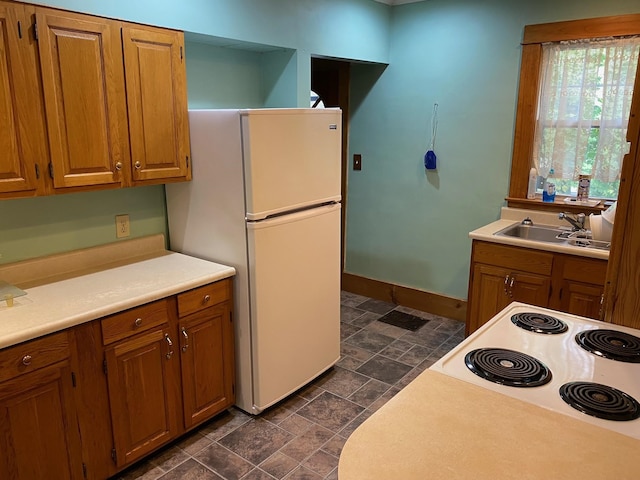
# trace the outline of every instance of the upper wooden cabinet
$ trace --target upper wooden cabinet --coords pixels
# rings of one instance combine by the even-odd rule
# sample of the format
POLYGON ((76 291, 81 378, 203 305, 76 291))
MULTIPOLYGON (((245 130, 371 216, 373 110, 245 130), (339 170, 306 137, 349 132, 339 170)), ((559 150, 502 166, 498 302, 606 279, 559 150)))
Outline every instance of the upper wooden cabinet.
POLYGON ((129 133, 131 145, 132 175, 134 183, 171 178, 190 178, 188 165, 189 157, 189 137, 187 111, 186 78, 183 53, 183 34, 179 32, 133 26, 124 26, 122 30, 126 79, 127 102, 129 123, 129 133))
POLYGON ((43 110, 39 89, 37 47, 29 28, 30 21, 24 5, 0 2, 0 198, 10 196, 33 195, 44 191, 42 177, 47 155, 43 110))
POLYGON ((161 183, 191 179, 183 33, 49 8, 0 1, 0 152, 0 198, 161 183))
POLYGON ((112 184, 123 185, 123 167, 128 158, 126 135, 126 101, 123 81, 123 71, 119 23, 109 20, 47 9, 38 8, 36 14, 43 85, 54 188, 74 187, 112 184))

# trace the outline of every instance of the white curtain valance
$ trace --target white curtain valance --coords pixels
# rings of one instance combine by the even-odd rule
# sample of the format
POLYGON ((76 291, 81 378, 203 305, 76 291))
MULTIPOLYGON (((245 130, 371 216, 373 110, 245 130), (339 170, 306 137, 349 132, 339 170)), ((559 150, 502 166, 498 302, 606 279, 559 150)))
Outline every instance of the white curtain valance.
POLYGON ((542 72, 534 146, 534 165, 543 177, 553 167, 557 178, 577 181, 579 174, 591 174, 592 178, 606 182, 613 182, 619 179, 622 160, 626 150, 626 135, 640 48, 640 37, 563 42, 543 45, 542 72))

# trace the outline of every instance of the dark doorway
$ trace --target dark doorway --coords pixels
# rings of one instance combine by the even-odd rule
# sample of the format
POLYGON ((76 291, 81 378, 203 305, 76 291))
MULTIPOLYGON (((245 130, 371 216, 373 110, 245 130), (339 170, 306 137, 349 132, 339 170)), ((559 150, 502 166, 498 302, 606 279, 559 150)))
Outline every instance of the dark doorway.
POLYGON ((341 247, 341 274, 344 269, 345 245, 345 224, 347 204, 347 167, 349 112, 350 63, 345 61, 317 58, 311 58, 311 89, 318 94, 325 107, 339 107, 342 111, 342 176, 341 194, 342 198, 341 247))

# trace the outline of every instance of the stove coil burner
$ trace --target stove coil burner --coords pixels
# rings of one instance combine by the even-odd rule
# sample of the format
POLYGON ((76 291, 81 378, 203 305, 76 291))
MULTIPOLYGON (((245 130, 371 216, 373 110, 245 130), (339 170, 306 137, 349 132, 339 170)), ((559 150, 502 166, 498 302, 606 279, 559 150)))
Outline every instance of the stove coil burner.
POLYGON ((610 359, 630 363, 640 363, 640 338, 623 332, 606 329, 596 329, 583 331, 578 333, 575 338, 577 343, 586 350, 596 355, 610 359))
POLYGON ((596 383, 586 382, 570 382, 561 386, 559 391, 562 399, 573 408, 586 414, 603 419, 617 421, 628 421, 640 418, 640 403, 628 394, 609 386, 596 383))
POLYGON ((558 334, 566 332, 568 328, 567 324, 561 320, 552 316, 540 313, 527 312, 513 314, 511 318, 512 323, 519 327, 532 332, 544 334, 558 334))
POLYGON ((543 385, 549 382, 552 377, 550 370, 541 362, 535 358, 520 352, 498 348, 481 348, 469 352, 465 357, 465 364, 473 373, 489 381, 506 386, 521 387, 533 387, 543 385))

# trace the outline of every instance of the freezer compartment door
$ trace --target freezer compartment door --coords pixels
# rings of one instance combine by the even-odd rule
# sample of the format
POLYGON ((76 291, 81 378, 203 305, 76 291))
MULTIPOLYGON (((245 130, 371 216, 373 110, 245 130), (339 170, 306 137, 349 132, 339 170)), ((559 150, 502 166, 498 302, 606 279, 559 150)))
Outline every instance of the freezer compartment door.
POLYGON ((303 386, 338 361, 340 354, 340 204, 327 206, 256 223, 248 223, 251 312, 253 389, 255 410, 261 411, 303 386))
POLYGON ((246 219, 258 220, 274 214, 332 201, 339 201, 341 193, 341 111, 337 109, 266 109, 243 111, 241 115, 242 123, 243 155, 245 183, 246 219))

